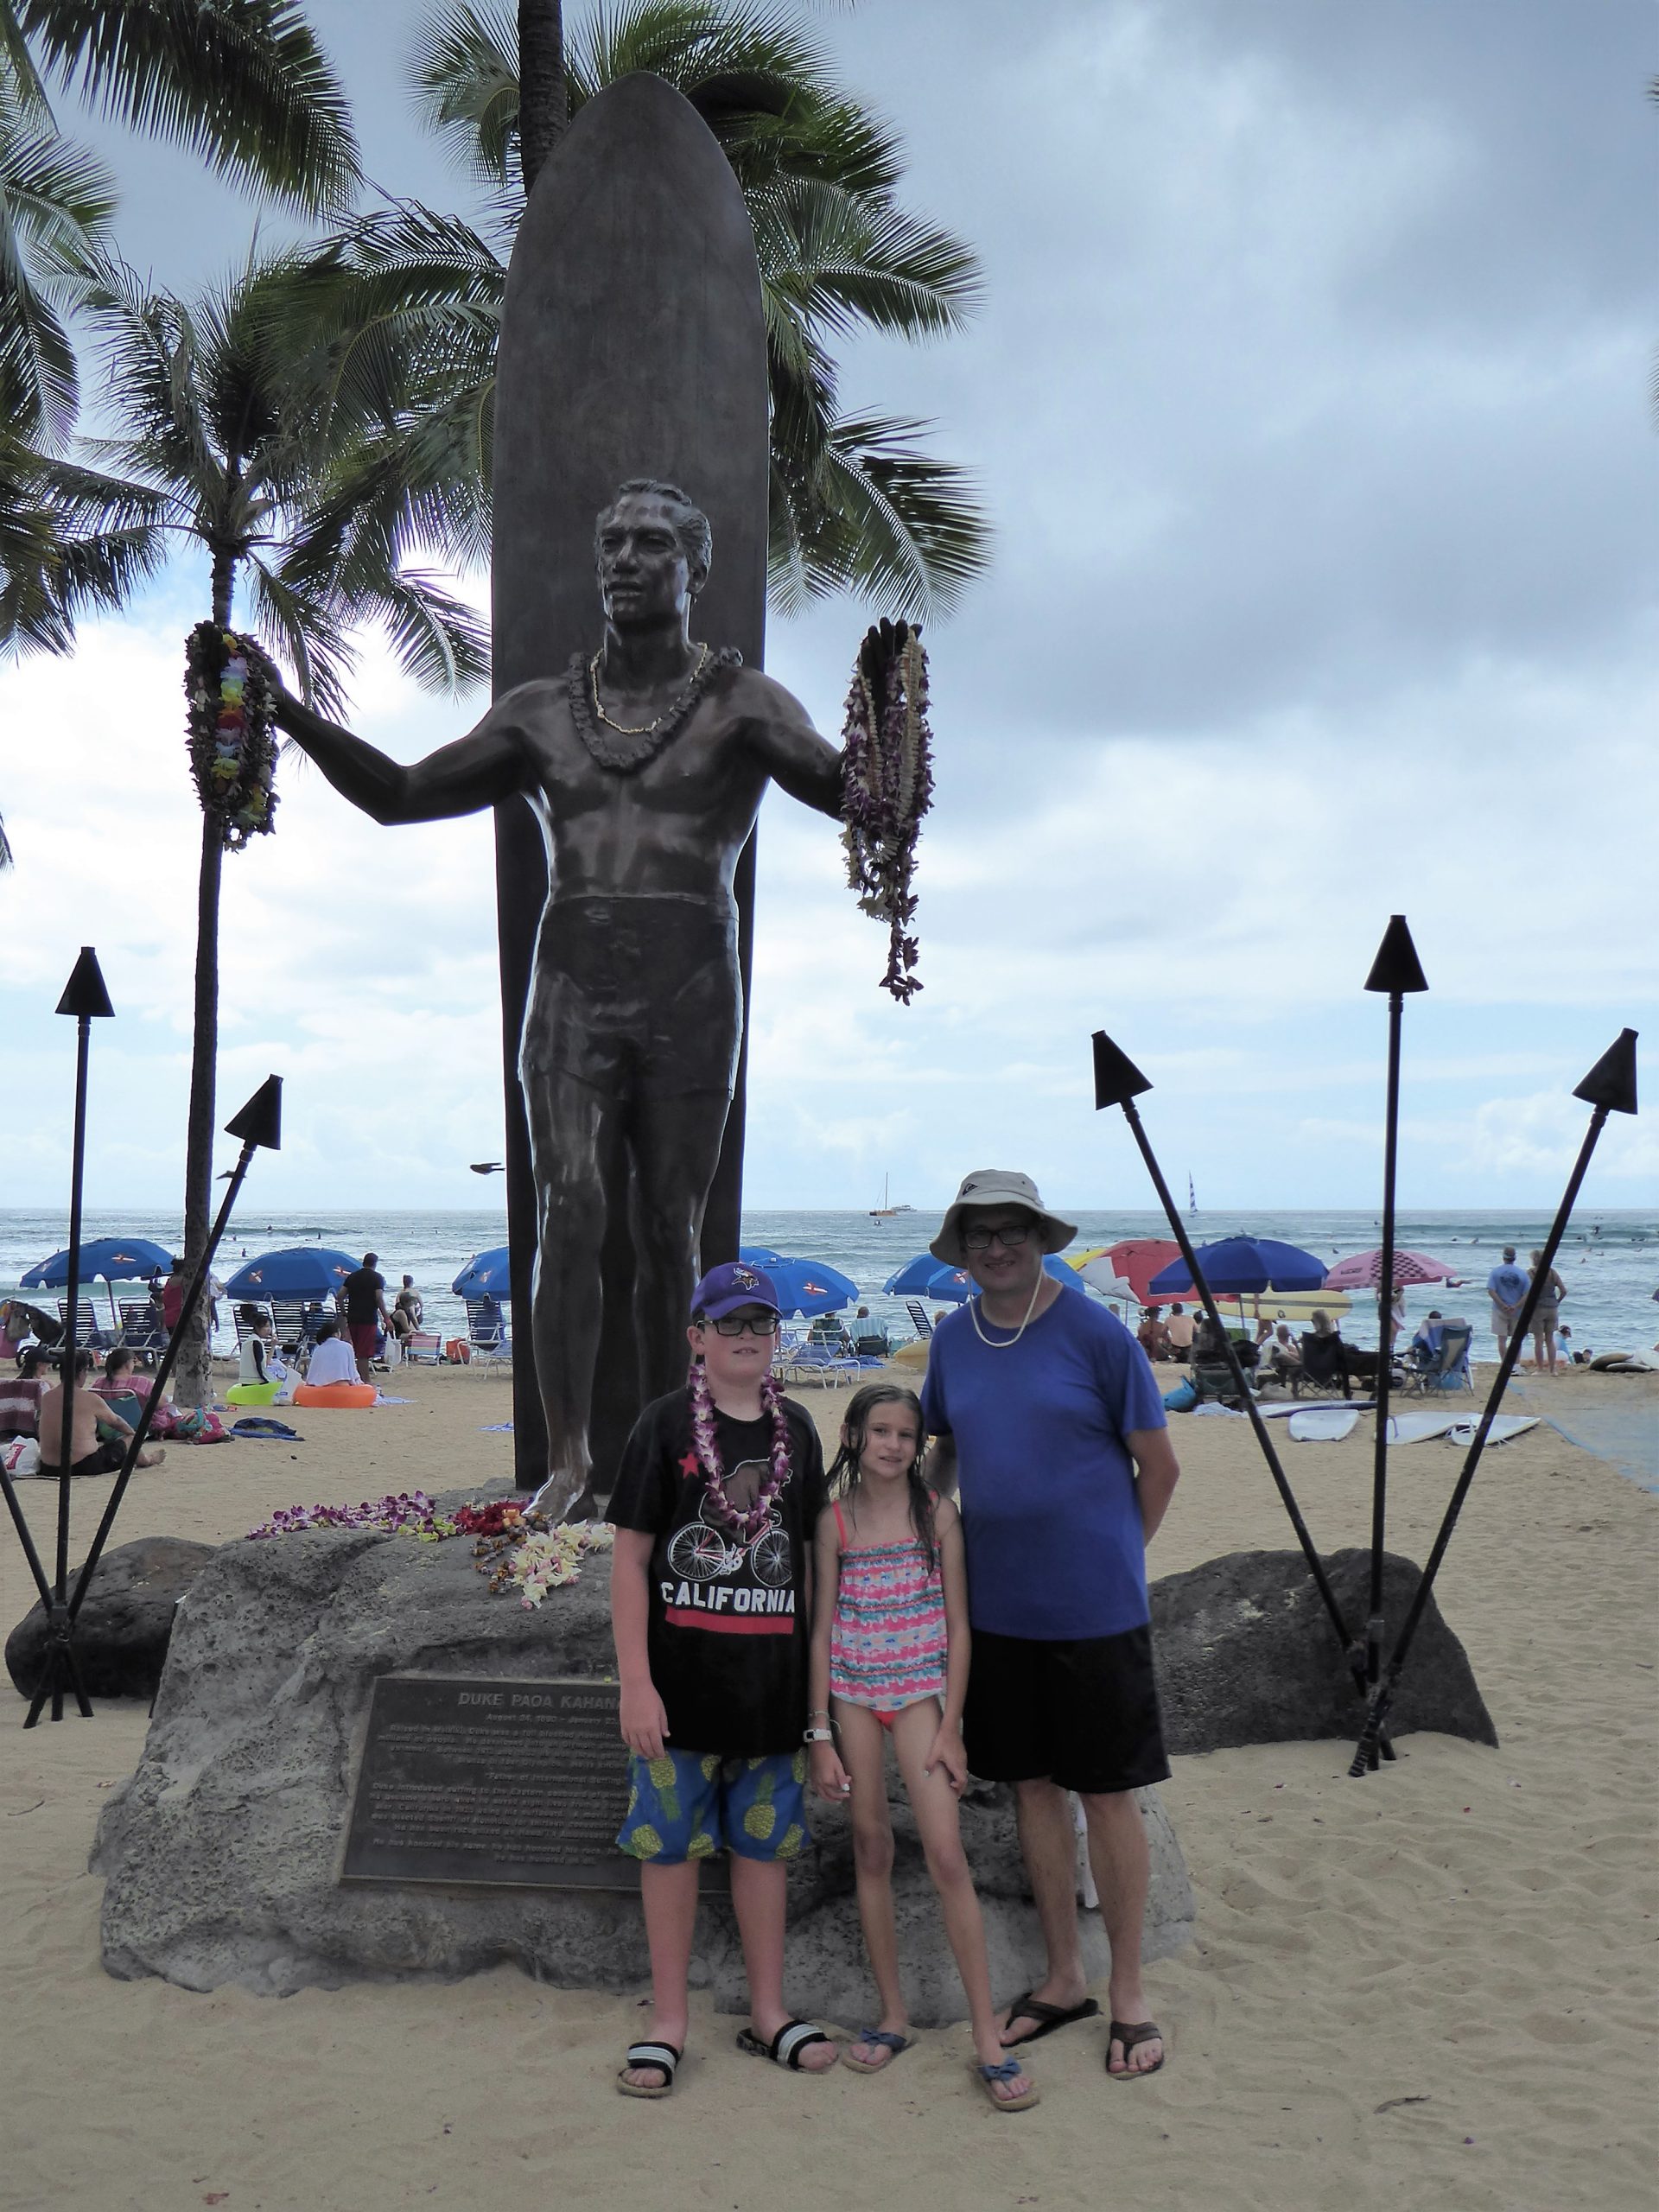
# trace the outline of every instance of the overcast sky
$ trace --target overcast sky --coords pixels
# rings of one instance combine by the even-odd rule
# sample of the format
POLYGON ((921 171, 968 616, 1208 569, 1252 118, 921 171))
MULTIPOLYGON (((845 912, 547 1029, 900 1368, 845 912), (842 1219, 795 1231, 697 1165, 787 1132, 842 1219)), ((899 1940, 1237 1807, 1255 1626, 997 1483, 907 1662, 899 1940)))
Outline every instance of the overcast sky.
MULTIPOLYGON (((1154 1081, 1145 1118, 1168 1168, 1214 1207, 1367 1205, 1378 1188, 1384 1005, 1359 988, 1390 912, 1407 912, 1433 989, 1408 1003, 1401 1199, 1412 1208, 1552 1204, 1585 1122, 1569 1090, 1626 1021, 1653 1033, 1659 718, 1649 351, 1652 331, 1651 17, 1635 0, 871 0, 816 18, 849 83, 899 123, 912 154, 907 197, 974 241, 986 268, 987 304, 970 335, 921 350, 870 342, 847 359, 848 397, 935 418, 934 445, 977 470, 998 532, 995 571, 931 638, 939 798, 922 844, 922 995, 906 1012, 877 992, 884 941, 852 906, 832 826, 774 795, 763 812, 747 1190, 755 1205, 829 1205, 942 1204, 971 1166, 1024 1166, 1058 1204, 1135 1208, 1153 1203, 1121 1122, 1092 1114, 1088 1036, 1104 1025, 1154 1081)), ((121 1019, 98 1029, 89 1194, 175 1215, 181 1183, 198 817, 181 744, 181 649, 204 581, 184 566, 127 621, 87 630, 76 657, 0 671, 0 798, 19 864, 0 884, 0 1019, 5 1097, 0 1204, 61 1202, 73 1035, 49 1013, 81 941, 95 942, 121 1019)), ((379 830, 300 764, 284 766, 279 830, 225 868, 221 1120, 271 1068, 289 1079, 286 1148, 259 1173, 271 1205, 467 1205, 484 1195, 467 1161, 499 1155, 501 1116, 489 820, 379 830)), ((245 252, 253 212, 189 163, 74 116, 64 123, 99 143, 123 177, 128 257, 186 287, 245 252)), ((348 80, 376 181, 443 206, 466 196, 410 120, 393 63, 414 8, 315 0, 310 10, 348 80)), ((767 664, 835 734, 863 615, 845 601, 772 626, 767 664)), ((394 756, 414 759, 473 718, 416 695, 366 640, 354 724, 394 756)), ((1659 1204, 1659 1135, 1615 1120, 1586 1193, 1599 1207, 1659 1204)))

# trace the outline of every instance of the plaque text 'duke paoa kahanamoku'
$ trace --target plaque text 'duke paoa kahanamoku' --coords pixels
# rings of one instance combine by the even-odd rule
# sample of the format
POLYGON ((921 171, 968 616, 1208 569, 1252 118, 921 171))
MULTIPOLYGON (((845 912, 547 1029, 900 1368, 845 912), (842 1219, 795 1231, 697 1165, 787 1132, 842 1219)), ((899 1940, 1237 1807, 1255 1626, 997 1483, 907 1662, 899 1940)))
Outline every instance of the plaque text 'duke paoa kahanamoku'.
POLYGON ((341 1873, 345 1881, 631 1890, 638 1887, 638 1867, 614 1847, 627 1801, 626 1754, 618 1730, 618 1687, 603 1681, 389 1675, 374 1681, 341 1873))

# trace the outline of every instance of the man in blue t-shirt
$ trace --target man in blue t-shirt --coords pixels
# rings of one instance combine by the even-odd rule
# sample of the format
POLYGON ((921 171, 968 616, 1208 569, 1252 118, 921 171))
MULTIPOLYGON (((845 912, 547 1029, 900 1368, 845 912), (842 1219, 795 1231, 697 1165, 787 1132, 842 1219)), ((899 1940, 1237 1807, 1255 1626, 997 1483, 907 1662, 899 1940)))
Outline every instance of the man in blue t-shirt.
POLYGON ((970 1768, 978 1776, 1014 1785, 1021 1847, 1048 1952, 1046 1977, 1010 2006, 1002 2041, 1011 2048, 1099 2011, 1085 1995, 1076 1912, 1075 1846, 1067 1791, 1077 1792, 1086 1815, 1090 1855, 1111 1951, 1108 2072, 1121 2078, 1158 2070, 1165 2047, 1147 2012, 1141 1981, 1141 1937, 1150 1872, 1144 1825, 1132 1791, 1168 1777, 1152 1660, 1144 1548, 1160 1523, 1179 1476, 1158 1386, 1145 1353, 1111 1312, 1047 1274, 1042 1261, 1072 1241, 1076 1228, 1047 1211, 1029 1177, 986 1169, 965 1178, 931 1250, 947 1263, 967 1268, 981 1294, 935 1331, 923 1400, 934 1483, 959 1488, 973 1646, 963 1726, 970 1768))
POLYGON ((1491 1306, 1491 1324, 1496 1339, 1498 1362, 1502 1363, 1522 1306, 1529 1287, 1529 1275, 1516 1262, 1516 1249, 1509 1245, 1503 1249, 1503 1261, 1489 1273, 1487 1287, 1491 1306))

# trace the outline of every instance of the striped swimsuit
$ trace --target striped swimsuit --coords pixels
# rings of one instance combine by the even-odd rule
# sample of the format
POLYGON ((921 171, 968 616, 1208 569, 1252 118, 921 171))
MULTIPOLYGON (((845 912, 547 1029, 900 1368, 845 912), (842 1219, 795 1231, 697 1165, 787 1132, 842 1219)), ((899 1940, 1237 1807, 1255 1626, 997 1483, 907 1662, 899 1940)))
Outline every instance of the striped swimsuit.
POLYGON ((830 1688, 833 1698, 871 1709, 884 1726, 890 1727, 900 1709, 930 1697, 944 1698, 948 1632, 938 1556, 930 1569, 923 1545, 914 1538, 903 1543, 850 1547, 840 1503, 832 1501, 840 1548, 839 1582, 831 1630, 830 1688))

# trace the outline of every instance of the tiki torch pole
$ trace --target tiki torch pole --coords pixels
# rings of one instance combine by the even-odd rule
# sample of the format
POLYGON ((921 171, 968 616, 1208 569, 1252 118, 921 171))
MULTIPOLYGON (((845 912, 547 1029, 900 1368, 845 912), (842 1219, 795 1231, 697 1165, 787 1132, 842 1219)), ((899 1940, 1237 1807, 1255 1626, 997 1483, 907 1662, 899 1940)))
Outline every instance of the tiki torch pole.
POLYGON ((227 1187, 150 1389, 147 1395, 117 1480, 67 1604, 71 1624, 78 1617, 92 1578, 149 1432, 151 1421, 188 1332, 189 1322, 210 1281, 212 1264, 257 1148, 280 1149, 282 1078, 272 1074, 226 1127, 226 1134, 242 1139, 242 1150, 229 1176, 227 1187))
POLYGON ((1636 1030, 1626 1027, 1572 1094, 1594 1108, 1590 1122, 1516 1325, 1500 1364, 1426 1567, 1381 1681, 1372 1698, 1348 1775, 1357 1779, 1376 1764, 1371 1753, 1385 1725, 1400 1676, 1497 1414, 1543 1293, 1593 1151, 1610 1111, 1637 1114, 1636 1030))
MULTIPOLYGON (((1381 1673, 1384 1624, 1382 1611, 1388 1452, 1392 1344, 1389 1330, 1395 1294, 1395 1199, 1403 995, 1428 988, 1403 914, 1392 916, 1364 986, 1366 991, 1389 994, 1389 1027, 1382 1231, 1378 1294, 1379 1352, 1376 1382, 1370 1576, 1366 1638, 1367 1698, 1374 1697, 1381 1673)), ((1370 1762, 1374 1770, 1377 1760, 1375 1749, 1370 1762)))
MULTIPOLYGON (((1254 1397, 1234 1344, 1223 1323, 1214 1296, 1204 1276, 1179 1212, 1145 1131, 1134 1100, 1154 1086, 1103 1030, 1093 1036, 1096 1111, 1116 1104, 1122 1110, 1162 1205, 1213 1332, 1223 1346, 1231 1375, 1317 1588, 1344 1651, 1358 1695, 1366 1695, 1363 1648, 1350 1630, 1254 1397)), ((1383 1736, 1384 1755, 1394 1756, 1383 1736)))
POLYGON ((73 1690, 81 1717, 92 1715, 72 1644, 67 1601, 74 1402, 78 1383, 79 1297, 90 1029, 92 1019, 112 1017, 113 1010, 93 948, 84 945, 55 1011, 77 1021, 77 1041, 68 1251, 67 1321, 59 1360, 61 1408, 54 1583, 48 1613, 46 1656, 41 1685, 26 1725, 33 1726, 49 1693, 54 1722, 62 1719, 66 1682, 73 1690))

